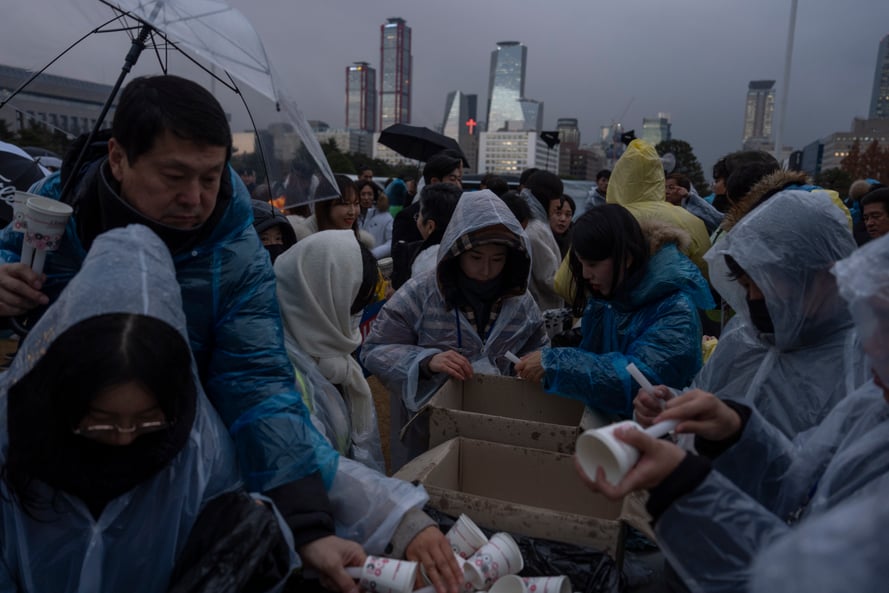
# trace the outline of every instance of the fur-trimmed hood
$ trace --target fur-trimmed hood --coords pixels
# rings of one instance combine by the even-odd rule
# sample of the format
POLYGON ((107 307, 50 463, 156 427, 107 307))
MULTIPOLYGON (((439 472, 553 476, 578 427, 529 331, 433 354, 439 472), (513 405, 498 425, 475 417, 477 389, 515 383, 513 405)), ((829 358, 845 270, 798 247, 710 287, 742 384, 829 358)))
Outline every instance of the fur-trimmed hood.
POLYGON ((721 225, 724 231, 728 231, 755 208, 777 193, 792 185, 806 186, 812 184, 805 172, 779 170, 764 177, 757 182, 746 195, 735 203, 726 214, 721 225))
POLYGON ((652 256, 669 244, 675 244, 683 254, 688 255, 691 244, 691 235, 686 231, 670 224, 665 222, 652 219, 640 221, 640 226, 649 244, 649 251, 652 256))

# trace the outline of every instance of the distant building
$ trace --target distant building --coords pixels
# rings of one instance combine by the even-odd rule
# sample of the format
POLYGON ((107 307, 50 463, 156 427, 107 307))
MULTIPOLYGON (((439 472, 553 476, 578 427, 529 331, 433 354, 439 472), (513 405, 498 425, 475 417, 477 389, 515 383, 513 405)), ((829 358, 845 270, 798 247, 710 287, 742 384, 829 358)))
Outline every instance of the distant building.
POLYGON ((869 116, 870 119, 884 119, 889 118, 889 35, 886 35, 881 41, 878 48, 878 53, 874 77, 869 116))
POLYGON ((884 150, 889 147, 889 118, 870 119, 854 118, 852 123, 851 130, 847 132, 836 132, 823 139, 823 152, 821 169, 826 170, 840 167, 841 162, 848 154, 857 139, 862 153, 875 139, 884 150))
POLYGON ((381 25, 380 93, 380 131, 396 123, 410 124, 411 120, 411 94, 412 72, 411 37, 411 28, 406 25, 406 20, 399 18, 389 18, 385 24, 381 25))
POLYGON ((377 104, 376 83, 376 70, 366 62, 357 62, 346 68, 346 107, 345 128, 372 132, 376 131, 376 108, 377 104))
POLYGON ((506 129, 509 121, 519 121, 524 122, 524 114, 519 100, 524 97, 524 91, 527 55, 527 48, 518 41, 503 41, 497 43, 497 49, 492 52, 489 77, 488 101, 487 110, 487 130, 493 132, 506 129))
POLYGON ((392 166, 396 166, 408 164, 414 165, 418 164, 416 160, 407 158, 384 145, 379 142, 380 131, 373 134, 371 147, 372 149, 372 158, 381 160, 392 166))
POLYGON ((575 118, 559 118, 557 121, 557 129, 560 142, 559 146, 560 152, 558 171, 559 177, 566 177, 571 176, 571 169, 572 157, 575 151, 579 150, 580 140, 580 132, 578 126, 578 120, 575 118))
POLYGON ((663 141, 672 140, 670 114, 668 113, 659 112, 655 118, 643 118, 643 122, 641 139, 655 146, 663 141))
POLYGON ((802 149, 800 158, 799 169, 811 177, 814 178, 820 174, 822 170, 822 166, 824 150, 824 145, 821 140, 817 140, 807 145, 802 149))
POLYGON ((523 117, 523 124, 522 129, 528 131, 538 131, 543 130, 543 112, 544 102, 526 98, 521 98, 519 101, 522 111, 523 117))
POLYGON ((540 137, 539 133, 532 131, 501 131, 497 132, 484 132, 480 135, 479 148, 479 173, 495 173, 507 176, 518 176, 525 168, 534 167, 558 174, 559 158, 560 150, 558 145, 551 149, 546 144, 540 137))
POLYGON ((761 145, 772 140, 772 125, 775 97, 774 80, 750 81, 748 88, 745 110, 744 125, 742 143, 745 149, 759 149, 747 146, 754 144, 761 145))
POLYGON ((373 133, 368 131, 352 129, 329 129, 322 132, 316 132, 316 136, 319 142, 322 143, 333 140, 340 152, 360 154, 372 157, 372 147, 373 133))
MULTIPOLYGON (((112 92, 112 86, 43 73, 0 110, 0 120, 4 120, 11 131, 26 128, 31 122, 47 126, 50 130, 63 132, 72 138, 92 130, 105 102, 112 92)), ((23 84, 33 73, 27 70, 0 64, 0 98, 4 99, 23 84)), ((114 114, 114 104, 105 118, 105 125, 109 127, 114 114)))
POLYGON ((440 130, 444 135, 457 140, 464 155, 470 164, 469 168, 477 171, 478 159, 478 147, 480 131, 477 120, 477 95, 464 93, 460 91, 452 91, 447 96, 443 123, 440 130))

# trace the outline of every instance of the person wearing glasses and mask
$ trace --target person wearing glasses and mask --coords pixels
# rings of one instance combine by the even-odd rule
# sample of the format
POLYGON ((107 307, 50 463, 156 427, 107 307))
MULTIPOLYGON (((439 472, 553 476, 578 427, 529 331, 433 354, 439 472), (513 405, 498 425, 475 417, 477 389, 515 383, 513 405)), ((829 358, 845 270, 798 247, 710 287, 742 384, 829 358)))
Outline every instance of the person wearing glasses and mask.
POLYGON ((203 392, 189 346, 179 290, 171 257, 159 238, 143 226, 132 226, 107 232, 97 238, 81 270, 24 341, 20 352, 0 381, 0 591, 167 591, 171 584, 188 582, 199 574, 214 582, 214 572, 207 570, 207 550, 226 546, 225 532, 239 528, 239 538, 228 551, 236 566, 254 553, 254 558, 279 558, 260 570, 265 587, 249 580, 233 581, 265 590, 288 576, 293 555, 269 506, 259 505, 243 491, 232 439, 203 392), (225 519, 202 522, 205 512, 225 519), (281 569, 277 576, 266 573, 269 567, 281 569))

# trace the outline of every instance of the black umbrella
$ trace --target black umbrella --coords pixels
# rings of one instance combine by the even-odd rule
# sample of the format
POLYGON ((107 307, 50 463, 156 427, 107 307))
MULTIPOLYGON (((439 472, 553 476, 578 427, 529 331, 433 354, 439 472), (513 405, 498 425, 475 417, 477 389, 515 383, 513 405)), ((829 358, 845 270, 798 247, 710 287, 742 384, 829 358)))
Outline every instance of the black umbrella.
POLYGON ((4 142, 0 142, 0 222, 4 226, 13 219, 12 204, 14 200, 16 190, 27 191, 32 184, 46 176, 46 171, 30 156, 18 147, 4 142))
POLYGON ((402 124, 394 124, 381 131, 378 142, 390 148, 405 157, 419 161, 426 162, 433 156, 445 150, 452 150, 458 153, 465 166, 470 167, 469 163, 456 140, 425 127, 402 124))

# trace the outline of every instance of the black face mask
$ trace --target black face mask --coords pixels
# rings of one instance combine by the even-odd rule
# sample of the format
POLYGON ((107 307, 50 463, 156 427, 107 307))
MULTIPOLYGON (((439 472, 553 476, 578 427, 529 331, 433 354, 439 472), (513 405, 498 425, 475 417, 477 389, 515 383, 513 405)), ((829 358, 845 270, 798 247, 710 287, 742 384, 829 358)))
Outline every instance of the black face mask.
POLYGON ((753 300, 747 299, 746 301, 752 324, 762 333, 775 333, 773 322, 769 314, 765 301, 761 299, 757 300, 753 300))
POLYGON ((285 246, 281 244, 266 245, 265 248, 268 252, 270 256, 272 264, 274 264, 277 257, 287 250, 285 246))

